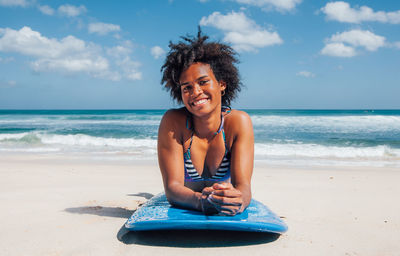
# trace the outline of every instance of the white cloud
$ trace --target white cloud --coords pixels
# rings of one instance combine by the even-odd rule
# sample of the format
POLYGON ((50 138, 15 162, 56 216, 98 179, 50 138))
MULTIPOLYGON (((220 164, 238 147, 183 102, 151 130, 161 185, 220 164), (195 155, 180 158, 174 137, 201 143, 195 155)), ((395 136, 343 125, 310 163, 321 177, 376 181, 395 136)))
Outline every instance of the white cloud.
POLYGON ((43 13, 43 14, 50 15, 54 15, 55 11, 53 8, 47 5, 39 5, 38 7, 39 11, 43 13))
POLYGON ((271 32, 259 26, 252 20, 246 17, 244 13, 240 12, 237 13, 233 11, 225 16, 218 12, 213 13, 207 17, 203 17, 200 21, 200 25, 205 26, 212 26, 223 31, 225 35, 223 40, 226 42, 231 43, 233 48, 239 51, 255 51, 260 48, 277 44, 282 44, 282 40, 277 32, 271 32))
POLYGON ((78 16, 86 12, 87 10, 85 6, 84 5, 76 6, 71 5, 67 4, 59 6, 58 11, 61 14, 66 16, 73 17, 78 16))
POLYGON ((25 55, 39 57, 57 58, 61 56, 65 56, 71 53, 78 52, 83 52, 87 46, 86 46, 85 42, 72 36, 68 36, 60 40, 47 38, 43 36, 38 32, 33 30, 29 27, 25 26, 19 30, 15 30, 7 28, 5 29, 0 29, 0 35, 3 35, 0 39, 0 51, 11 52, 17 52, 25 55))
POLYGON ((140 63, 132 60, 131 59, 129 56, 127 56, 115 62, 121 68, 124 75, 127 79, 132 80, 141 80, 142 78, 142 73, 138 71, 138 69, 141 65, 140 63))
POLYGON ((118 25, 99 22, 95 23, 90 23, 88 27, 89 34, 90 33, 95 33, 101 35, 105 35, 111 32, 116 32, 121 30, 119 25, 118 25))
POLYGON ((342 1, 337 1, 328 3, 320 10, 327 15, 327 19, 341 22, 352 23, 359 23, 367 21, 373 21, 385 23, 400 24, 400 11, 390 12, 378 11, 376 12, 371 8, 367 6, 362 6, 358 8, 352 8, 349 3, 342 1))
POLYGON ((302 76, 307 78, 311 78, 315 77, 315 74, 311 72, 307 71, 299 71, 301 72, 297 72, 296 75, 298 76, 302 76))
POLYGON ((30 2, 25 0, 0 0, 0 6, 13 7, 26 7, 30 5, 30 2))
POLYGON ((127 40, 121 43, 123 44, 113 47, 107 49, 107 54, 113 58, 116 64, 122 71, 124 77, 130 80, 138 80, 142 79, 142 73, 138 70, 141 65, 139 62, 135 61, 132 60, 129 55, 133 52, 132 51, 133 46, 132 42, 127 40))
POLYGON ((255 6, 263 8, 263 9, 268 11, 272 9, 274 9, 282 12, 286 11, 290 11, 295 9, 296 5, 300 4, 303 0, 233 0, 235 1, 242 4, 246 4, 255 6))
POLYGON ((347 43, 353 46, 359 46, 363 47, 369 51, 375 51, 379 48, 384 46, 385 44, 385 37, 377 35, 367 30, 360 30, 356 29, 354 30, 347 31, 340 33, 338 33, 332 36, 329 40, 331 42, 338 42, 347 43))
POLYGON ((393 45, 395 47, 399 49, 400 49, 400 41, 396 42, 394 42, 393 45))
POLYGON ((157 46, 155 46, 151 48, 151 55, 156 59, 160 58, 161 57, 165 54, 165 49, 164 51, 161 47, 157 46))
MULTIPOLYGON (((24 27, 19 30, 15 30, 8 28, 4 29, 0 28, 0 51, 7 52, 15 52, 24 55, 37 58, 31 62, 32 69, 38 72, 47 71, 56 71, 76 73, 81 72, 87 73, 95 77, 113 80, 118 80, 122 78, 132 79, 132 63, 127 62, 128 68, 131 68, 129 72, 119 66, 119 59, 113 62, 123 72, 121 76, 118 71, 112 71, 110 62, 103 54, 103 48, 92 43, 88 43, 73 36, 68 36, 61 39, 48 38, 33 30, 29 27, 24 27)), ((141 65, 135 61, 135 68, 141 65)))
POLYGON ((120 45, 109 48, 106 51, 108 55, 114 58, 121 58, 128 55, 132 53, 133 44, 129 41, 125 41, 120 45))
POLYGON ((321 54, 324 55, 338 57, 352 57, 356 55, 356 52, 354 48, 349 46, 347 46, 342 43, 329 43, 325 45, 325 47, 321 50, 321 54))
POLYGON ((46 58, 42 58, 33 62, 31 67, 36 71, 50 71, 54 70, 57 71, 80 72, 86 72, 91 73, 92 71, 94 76, 98 72, 105 71, 109 69, 109 64, 107 60, 101 56, 80 56, 82 57, 73 56, 67 57, 62 58, 52 59, 46 58))
POLYGON ((379 48, 385 46, 385 37, 377 35, 367 30, 363 30, 353 29, 355 30, 346 31, 341 33, 337 33, 326 40, 326 46, 321 50, 321 54, 326 55, 340 57, 352 57, 357 55, 356 48, 360 47, 364 48, 369 51, 375 51, 379 48))

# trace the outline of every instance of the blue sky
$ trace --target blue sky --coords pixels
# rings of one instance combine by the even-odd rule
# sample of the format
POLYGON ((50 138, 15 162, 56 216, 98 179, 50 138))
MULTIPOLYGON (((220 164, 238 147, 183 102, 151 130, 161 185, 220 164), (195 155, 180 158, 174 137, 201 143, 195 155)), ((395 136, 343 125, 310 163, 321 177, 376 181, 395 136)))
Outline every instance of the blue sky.
POLYGON ((160 69, 167 51, 169 41, 177 42, 180 36, 188 34, 195 35, 199 24, 211 39, 228 43, 239 52, 239 69, 245 86, 233 106, 237 108, 308 109, 400 109, 400 1, 381 0, 376 1, 258 0, 208 0, 96 1, 0 0, 0 109, 133 109, 154 108, 163 109, 177 106, 160 84, 160 69))

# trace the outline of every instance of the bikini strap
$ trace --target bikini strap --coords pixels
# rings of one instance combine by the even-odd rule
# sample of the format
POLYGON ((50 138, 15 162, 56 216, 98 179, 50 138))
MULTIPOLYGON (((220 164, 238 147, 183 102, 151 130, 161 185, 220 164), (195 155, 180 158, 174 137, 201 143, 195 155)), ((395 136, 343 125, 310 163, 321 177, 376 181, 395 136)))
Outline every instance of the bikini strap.
POLYGON ((216 135, 222 131, 223 130, 224 118, 223 114, 221 112, 221 123, 219 128, 218 128, 217 132, 213 133, 216 135))
POLYGON ((186 128, 189 130, 193 130, 193 125, 192 123, 192 128, 189 128, 189 123, 191 120, 191 116, 189 115, 187 115, 186 122, 186 128))
POLYGON ((226 112, 228 115, 231 111, 232 110, 230 106, 222 106, 222 112, 226 112))
POLYGON ((192 145, 194 133, 194 131, 192 131, 191 138, 190 139, 190 143, 187 151, 189 152, 189 156, 190 154, 190 150, 192 145))

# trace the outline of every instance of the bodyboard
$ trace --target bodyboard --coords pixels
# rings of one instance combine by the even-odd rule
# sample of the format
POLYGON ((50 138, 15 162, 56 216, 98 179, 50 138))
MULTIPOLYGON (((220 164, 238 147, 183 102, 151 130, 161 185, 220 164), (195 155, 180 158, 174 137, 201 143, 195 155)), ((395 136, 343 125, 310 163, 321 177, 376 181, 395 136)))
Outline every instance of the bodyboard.
POLYGON ((195 230, 196 229, 223 230, 259 232, 268 232, 281 234, 287 231, 287 225, 274 213, 266 206, 259 202, 253 199, 245 211, 240 214, 233 216, 205 215, 201 212, 174 207, 170 205, 164 193, 162 193, 152 198, 135 211, 125 224, 125 227, 129 230, 135 231, 158 230, 187 229, 195 230))

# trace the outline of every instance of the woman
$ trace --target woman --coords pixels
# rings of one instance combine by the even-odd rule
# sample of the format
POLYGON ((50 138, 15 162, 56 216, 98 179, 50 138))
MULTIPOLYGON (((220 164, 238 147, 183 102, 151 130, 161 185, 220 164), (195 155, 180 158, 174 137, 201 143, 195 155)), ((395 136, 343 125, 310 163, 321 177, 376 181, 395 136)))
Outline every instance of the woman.
POLYGON ((176 44, 170 43, 170 51, 162 68, 163 75, 162 82, 173 98, 184 105, 184 107, 167 111, 163 117, 159 128, 158 141, 158 155, 166 196, 172 205, 193 209, 209 214, 234 215, 240 213, 247 207, 251 200, 251 177, 253 168, 254 148, 254 140, 252 124, 249 116, 244 112, 231 109, 227 107, 240 89, 240 83, 238 71, 234 64, 238 62, 232 47, 216 42, 206 42, 209 37, 201 35, 200 28, 197 38, 182 37, 186 41, 176 44))

